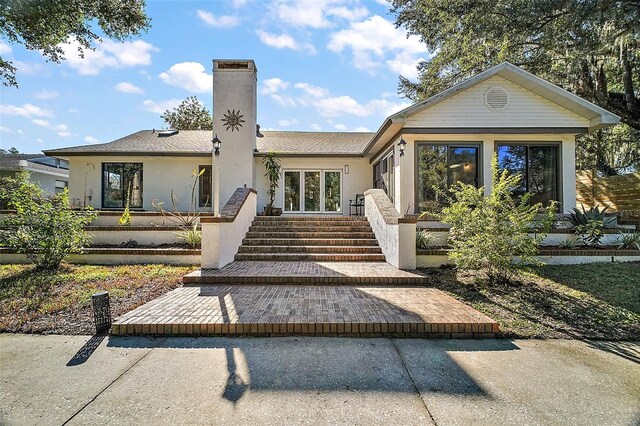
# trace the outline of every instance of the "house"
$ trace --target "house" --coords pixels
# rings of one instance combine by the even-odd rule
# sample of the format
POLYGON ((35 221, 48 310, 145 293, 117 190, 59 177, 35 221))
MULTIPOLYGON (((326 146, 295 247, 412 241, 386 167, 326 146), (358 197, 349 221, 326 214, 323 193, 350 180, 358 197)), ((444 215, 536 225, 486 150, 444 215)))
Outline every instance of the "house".
POLYGON ((442 201, 434 187, 445 189, 457 180, 483 187, 487 193, 491 186, 490 158, 497 152, 500 166, 524 177, 517 192, 533 192, 534 200, 546 203, 556 200, 564 213, 575 207, 576 193, 575 168, 575 136, 618 123, 619 117, 509 63, 503 63, 388 117, 375 133, 260 131, 257 125, 257 70, 253 60, 213 60, 213 113, 215 134, 221 142, 219 156, 212 152, 212 132, 142 130, 109 143, 47 150, 44 154, 69 162, 70 173, 69 188, 71 201, 78 206, 90 205, 98 209, 123 209, 128 200, 130 209, 152 210, 154 200, 170 205, 170 192, 174 192, 180 210, 187 210, 191 199, 192 170, 205 170, 196 185, 197 203, 211 211, 215 187, 219 187, 219 205, 223 207, 237 188, 248 187, 257 189, 257 214, 268 202, 263 156, 270 151, 275 152, 282 162, 283 172, 275 203, 286 214, 350 215, 349 200, 371 188, 382 188, 401 216, 436 209, 442 201), (219 185, 212 185, 212 165, 219 165, 219 185))
POLYGON ((62 191, 68 186, 69 174, 69 166, 66 160, 44 156, 41 154, 0 154, 0 178, 5 177, 15 177, 17 173, 25 171, 29 173, 30 181, 37 184, 43 189, 51 193, 57 193, 62 191))

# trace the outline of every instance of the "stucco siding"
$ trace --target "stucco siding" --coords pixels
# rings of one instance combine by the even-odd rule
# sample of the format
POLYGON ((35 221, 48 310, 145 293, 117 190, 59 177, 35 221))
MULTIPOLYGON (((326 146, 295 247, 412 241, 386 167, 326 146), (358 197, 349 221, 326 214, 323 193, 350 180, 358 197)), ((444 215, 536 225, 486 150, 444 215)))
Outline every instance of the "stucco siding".
MULTIPOLYGON (((187 210, 191 201, 191 194, 192 170, 201 165, 211 165, 211 157, 160 157, 126 156, 90 156, 85 157, 70 157, 69 193, 72 205, 82 205, 85 195, 85 184, 86 186, 87 204, 97 209, 102 208, 102 164, 123 162, 143 164, 143 210, 154 210, 152 203, 154 199, 163 202, 166 209, 171 211, 172 207, 170 195, 173 189, 179 204, 179 208, 182 212, 187 210)), ((223 205, 227 200, 221 200, 223 205)))
POLYGON ((468 128, 475 127, 589 127, 588 120, 534 93, 499 76, 495 76, 427 109, 409 118, 406 123, 405 127, 441 127, 445 128, 458 127, 468 128), (509 93, 509 104, 503 111, 492 111, 485 105, 484 94, 491 86, 502 86, 509 93))

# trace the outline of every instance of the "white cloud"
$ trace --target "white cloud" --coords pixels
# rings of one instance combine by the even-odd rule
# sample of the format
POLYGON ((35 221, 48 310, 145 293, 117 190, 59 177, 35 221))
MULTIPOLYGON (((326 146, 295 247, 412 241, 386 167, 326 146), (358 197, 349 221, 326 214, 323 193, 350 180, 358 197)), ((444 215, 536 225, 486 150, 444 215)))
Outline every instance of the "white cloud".
POLYGON ((418 71, 417 66, 420 62, 425 60, 425 58, 419 57, 415 57, 411 54, 407 52, 402 52, 397 54, 394 58, 386 61, 385 63, 390 70, 411 80, 417 80, 418 76, 418 71))
POLYGON ((47 89, 36 92, 34 96, 36 99, 45 100, 57 98, 60 94, 56 91, 45 90, 47 89))
POLYGON ((13 66, 16 67, 18 73, 29 75, 37 75, 42 73, 43 69, 42 64, 38 63, 28 62, 30 63, 14 60, 16 61, 12 61, 13 66))
POLYGON ((293 86, 296 88, 302 90, 306 93, 314 97, 325 97, 329 95, 329 91, 324 88, 311 85, 307 83, 297 83, 293 86))
POLYGON ((7 44, 1 41, 0 42, 0 55, 9 54, 12 52, 12 47, 7 44))
POLYGON ((53 124, 46 120, 40 119, 35 119, 31 121, 37 125, 51 130, 55 132, 62 137, 67 137, 71 135, 71 134, 66 124, 53 124))
POLYGON ((216 16, 209 12, 199 9, 196 12, 198 17, 206 24, 211 27, 218 28, 231 28, 239 25, 241 21, 239 17, 235 16, 226 15, 216 16))
POLYGON ((143 89, 132 84, 127 82, 121 82, 117 84, 116 83, 115 88, 116 90, 123 93, 138 94, 142 94, 144 93, 143 89))
POLYGON ((9 133, 13 132, 12 131, 10 128, 2 126, 0 126, 0 132, 9 133))
POLYGON ((310 126, 311 129, 315 131, 321 131, 322 129, 322 127, 316 123, 312 123, 310 126))
POLYGON ((361 126, 359 126, 354 129, 355 132, 370 132, 370 131, 367 127, 361 126))
POLYGON ((406 72, 411 64, 415 64, 420 54, 424 55, 427 51, 425 46, 421 43, 419 37, 413 35, 407 36, 407 32, 380 16, 376 15, 364 21, 351 23, 350 28, 331 33, 327 48, 333 52, 340 53, 346 50, 352 50, 352 64, 357 68, 373 73, 379 68, 386 66, 396 71, 402 70, 406 72), (389 59, 389 55, 393 55, 393 59, 389 59))
POLYGON ((160 74, 159 77, 164 83, 181 88, 193 93, 212 93, 213 85, 212 75, 207 73, 203 65, 196 62, 184 62, 173 65, 167 71, 160 74))
POLYGON ((84 49, 84 57, 78 56, 78 48, 80 44, 74 40, 64 44, 59 45, 62 49, 66 58, 66 64, 77 71, 81 75, 97 75, 102 69, 107 68, 121 69, 130 67, 151 65, 151 53, 160 50, 148 42, 140 40, 121 42, 115 42, 106 38, 103 42, 97 45, 95 50, 84 49))
POLYGON ((337 97, 330 97, 319 99, 313 103, 318 113, 324 117, 340 117, 346 115, 354 115, 360 117, 364 117, 374 115, 379 115, 388 116, 406 107, 410 103, 394 103, 384 99, 374 99, 363 105, 349 96, 339 96, 337 97))
POLYGON ((284 96, 277 94, 273 94, 272 93, 271 98, 281 106, 284 107, 292 107, 296 105, 296 102, 292 97, 288 96, 284 96))
POLYGON ((278 35, 266 32, 259 29, 256 33, 263 44, 279 49, 289 49, 298 51, 305 50, 314 55, 316 51, 314 46, 309 43, 302 43, 295 40, 292 36, 285 34, 278 35))
POLYGON ((303 28, 308 27, 316 29, 325 28, 332 26, 332 22, 327 18, 332 17, 349 20, 354 20, 361 19, 369 15, 369 11, 363 6, 357 6, 352 9, 345 6, 344 3, 349 3, 344 0, 315 0, 313 1, 281 1, 276 4, 273 9, 277 17, 279 22, 298 28, 303 28))
POLYGON ((167 110, 171 110, 181 104, 181 100, 173 98, 171 99, 158 101, 158 102, 151 100, 145 100, 143 103, 143 108, 148 111, 159 114, 163 113, 167 110))
POLYGON ((77 113, 80 111, 74 108, 70 108, 69 110, 68 108, 68 112, 73 113, 77 113))
POLYGON ((289 85, 289 83, 284 81, 279 78, 271 78, 263 81, 263 87, 261 91, 261 94, 265 95, 277 93, 278 91, 286 89, 289 85))
POLYGON ((236 8, 240 8, 247 4, 247 0, 233 0, 233 7, 236 8))
POLYGON ((24 135, 24 134, 23 130, 19 129, 18 129, 16 133, 20 135, 24 135))
POLYGON ((8 104, 0 104, 0 114, 15 116, 21 116, 30 118, 33 117, 52 117, 53 115, 50 111, 28 103, 21 106, 17 106, 8 104))
POLYGON ((298 123, 298 121, 294 119, 283 119, 278 121, 278 125, 282 127, 286 127, 294 125, 298 123))
POLYGON ((94 144, 99 143, 99 140, 96 138, 92 136, 87 136, 83 139, 87 142, 91 144, 94 144))
POLYGON ((43 143, 43 140, 41 138, 37 138, 36 141, 38 143, 43 143))
POLYGON ((334 124, 334 128, 341 131, 346 131, 348 127, 346 125, 338 123, 340 124, 334 124))

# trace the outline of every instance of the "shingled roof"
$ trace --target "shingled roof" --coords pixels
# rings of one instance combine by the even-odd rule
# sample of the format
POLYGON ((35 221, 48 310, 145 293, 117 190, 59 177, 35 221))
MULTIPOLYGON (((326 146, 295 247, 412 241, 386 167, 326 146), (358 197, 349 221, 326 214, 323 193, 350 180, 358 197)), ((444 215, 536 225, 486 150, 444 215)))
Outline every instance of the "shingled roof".
MULTIPOLYGON (((59 157, 89 155, 161 155, 194 156, 210 155, 211 151, 211 132, 202 130, 184 131, 168 136, 163 136, 157 131, 143 130, 108 143, 88 145, 48 150, 44 151, 46 155, 59 157)), ((315 156, 324 155, 357 156, 361 155, 374 133, 352 132, 309 132, 287 131, 260 131, 265 136, 256 139, 257 155, 272 151, 282 155, 311 155, 315 156)))
POLYGON ((42 154, 0 154, 0 170, 5 171, 14 171, 27 170, 49 172, 59 173, 63 174, 67 173, 67 169, 63 168, 59 168, 51 165, 41 163, 33 160, 43 159, 52 161, 52 159, 44 157, 42 154))

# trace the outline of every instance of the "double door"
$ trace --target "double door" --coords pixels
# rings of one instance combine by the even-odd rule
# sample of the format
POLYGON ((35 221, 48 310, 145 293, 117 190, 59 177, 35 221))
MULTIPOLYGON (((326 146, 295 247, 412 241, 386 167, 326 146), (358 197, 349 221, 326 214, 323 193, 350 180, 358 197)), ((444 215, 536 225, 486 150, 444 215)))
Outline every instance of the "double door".
POLYGON ((284 211, 294 213, 342 213, 342 174, 341 170, 284 170, 284 211))

